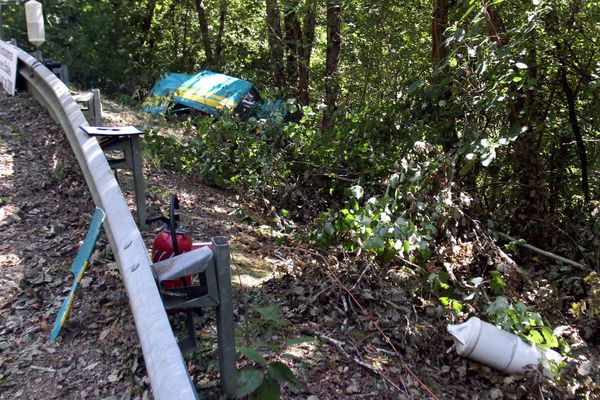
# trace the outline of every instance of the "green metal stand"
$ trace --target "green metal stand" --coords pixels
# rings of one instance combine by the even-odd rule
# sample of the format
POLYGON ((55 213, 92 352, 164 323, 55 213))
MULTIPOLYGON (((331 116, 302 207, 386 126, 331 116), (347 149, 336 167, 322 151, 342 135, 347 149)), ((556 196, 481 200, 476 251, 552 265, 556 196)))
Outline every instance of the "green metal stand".
MULTIPOLYGON (((233 308, 231 282, 230 252, 227 240, 223 237, 212 238, 212 249, 205 247, 164 260, 152 265, 152 269, 155 277, 158 282, 165 309, 197 309, 207 307, 215 307, 216 311, 217 333, 221 387, 228 398, 235 398, 236 357, 235 350, 235 328, 233 316, 233 308), (160 288, 160 282, 180 278, 188 275, 197 275, 197 285, 180 288, 164 289, 160 288)), ((195 330, 193 325, 188 327, 188 336, 179 343, 183 352, 190 352, 196 349, 195 330)))

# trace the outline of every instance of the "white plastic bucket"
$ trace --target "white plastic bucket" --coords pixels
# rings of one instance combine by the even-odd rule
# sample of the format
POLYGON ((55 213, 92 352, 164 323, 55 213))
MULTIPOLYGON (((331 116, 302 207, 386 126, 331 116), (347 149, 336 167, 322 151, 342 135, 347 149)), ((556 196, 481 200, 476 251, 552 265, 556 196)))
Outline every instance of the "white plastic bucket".
POLYGON ((38 47, 45 42, 45 34, 44 21, 42 9, 42 4, 34 0, 29 0, 25 5, 26 18, 28 35, 28 40, 33 44, 38 47))
POLYGON ((509 373, 523 372, 527 369, 537 368, 542 357, 545 373, 551 377, 548 360, 557 361, 562 359, 559 354, 551 350, 541 350, 536 346, 525 342, 515 335, 483 321, 476 317, 472 317, 464 323, 456 325, 448 325, 447 330, 453 337, 457 353, 461 356, 489 366, 502 372, 509 373))

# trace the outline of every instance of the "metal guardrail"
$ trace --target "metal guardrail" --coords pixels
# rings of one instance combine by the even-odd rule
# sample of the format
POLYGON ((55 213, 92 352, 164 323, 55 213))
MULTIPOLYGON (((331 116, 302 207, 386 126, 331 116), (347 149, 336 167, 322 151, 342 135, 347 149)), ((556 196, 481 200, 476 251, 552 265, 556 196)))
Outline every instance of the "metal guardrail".
POLYGON ((78 106, 72 98, 68 88, 39 61, 22 50, 18 48, 18 72, 27 83, 27 87, 49 112, 56 122, 61 125, 72 147, 96 206, 102 208, 106 214, 104 226, 128 294, 130 306, 134 319, 153 393, 155 399, 197 399, 198 397, 175 338, 172 331, 151 270, 148 252, 112 171, 96 138, 87 135, 79 127, 88 123, 78 106))

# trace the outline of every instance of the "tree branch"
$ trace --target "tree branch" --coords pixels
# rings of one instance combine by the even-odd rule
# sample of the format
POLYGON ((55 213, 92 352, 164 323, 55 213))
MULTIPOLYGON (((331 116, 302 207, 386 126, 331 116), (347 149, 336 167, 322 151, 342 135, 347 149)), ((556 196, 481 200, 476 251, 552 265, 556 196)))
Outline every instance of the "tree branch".
POLYGON ((582 264, 568 259, 550 252, 546 251, 534 246, 527 243, 523 240, 514 238, 504 233, 500 232, 496 232, 499 236, 506 240, 508 240, 520 246, 545 256, 569 265, 577 268, 584 271, 589 271, 589 268, 582 264))

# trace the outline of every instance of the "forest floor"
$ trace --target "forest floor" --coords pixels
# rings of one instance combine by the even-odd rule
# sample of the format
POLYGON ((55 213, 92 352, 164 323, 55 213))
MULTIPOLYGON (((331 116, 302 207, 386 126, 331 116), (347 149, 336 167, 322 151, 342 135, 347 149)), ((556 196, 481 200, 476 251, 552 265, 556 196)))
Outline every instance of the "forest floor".
MULTIPOLYGON (((281 398, 318 400, 375 398, 382 399, 437 398, 483 399, 572 398, 582 386, 590 398, 598 394, 600 356, 597 346, 581 338, 577 329, 565 325, 574 352, 564 386, 535 372, 508 376, 457 356, 446 328, 448 322, 460 322, 450 310, 416 296, 412 270, 400 266, 381 271, 367 261, 347 262, 342 256, 321 253, 301 244, 281 245, 268 227, 268 218, 252 208, 249 198, 203 185, 194 179, 159 169, 151 158, 145 164, 148 210, 155 215, 167 206, 170 193, 178 193, 181 205, 182 224, 195 240, 207 240, 215 236, 226 236, 231 243, 237 346, 251 346, 271 361, 280 361, 291 367, 299 384, 284 384, 281 398)), ((58 398, 63 399, 144 399, 152 396, 126 295, 107 240, 103 233, 59 341, 50 344, 49 337, 54 318, 73 280, 69 268, 90 221, 94 205, 64 135, 38 103, 25 93, 10 97, 0 95, 0 399, 58 398)), ((199 350, 186 358, 192 379, 202 398, 219 398, 214 317, 209 313, 197 319, 199 350)), ((144 125, 149 122, 132 112, 107 101, 104 113, 107 125, 144 125)), ((118 173, 122 189, 133 209, 132 179, 128 173, 118 173)), ((560 295, 546 295, 546 308, 560 307, 560 295)), ((149 248, 158 226, 142 232, 149 248)), ((250 364, 242 356, 238 361, 238 369, 250 364)), ((181 324, 177 317, 172 317, 175 328, 181 324)), ((591 326, 592 337, 599 328, 591 326)), ((536 288, 545 291, 543 282, 536 288)))

